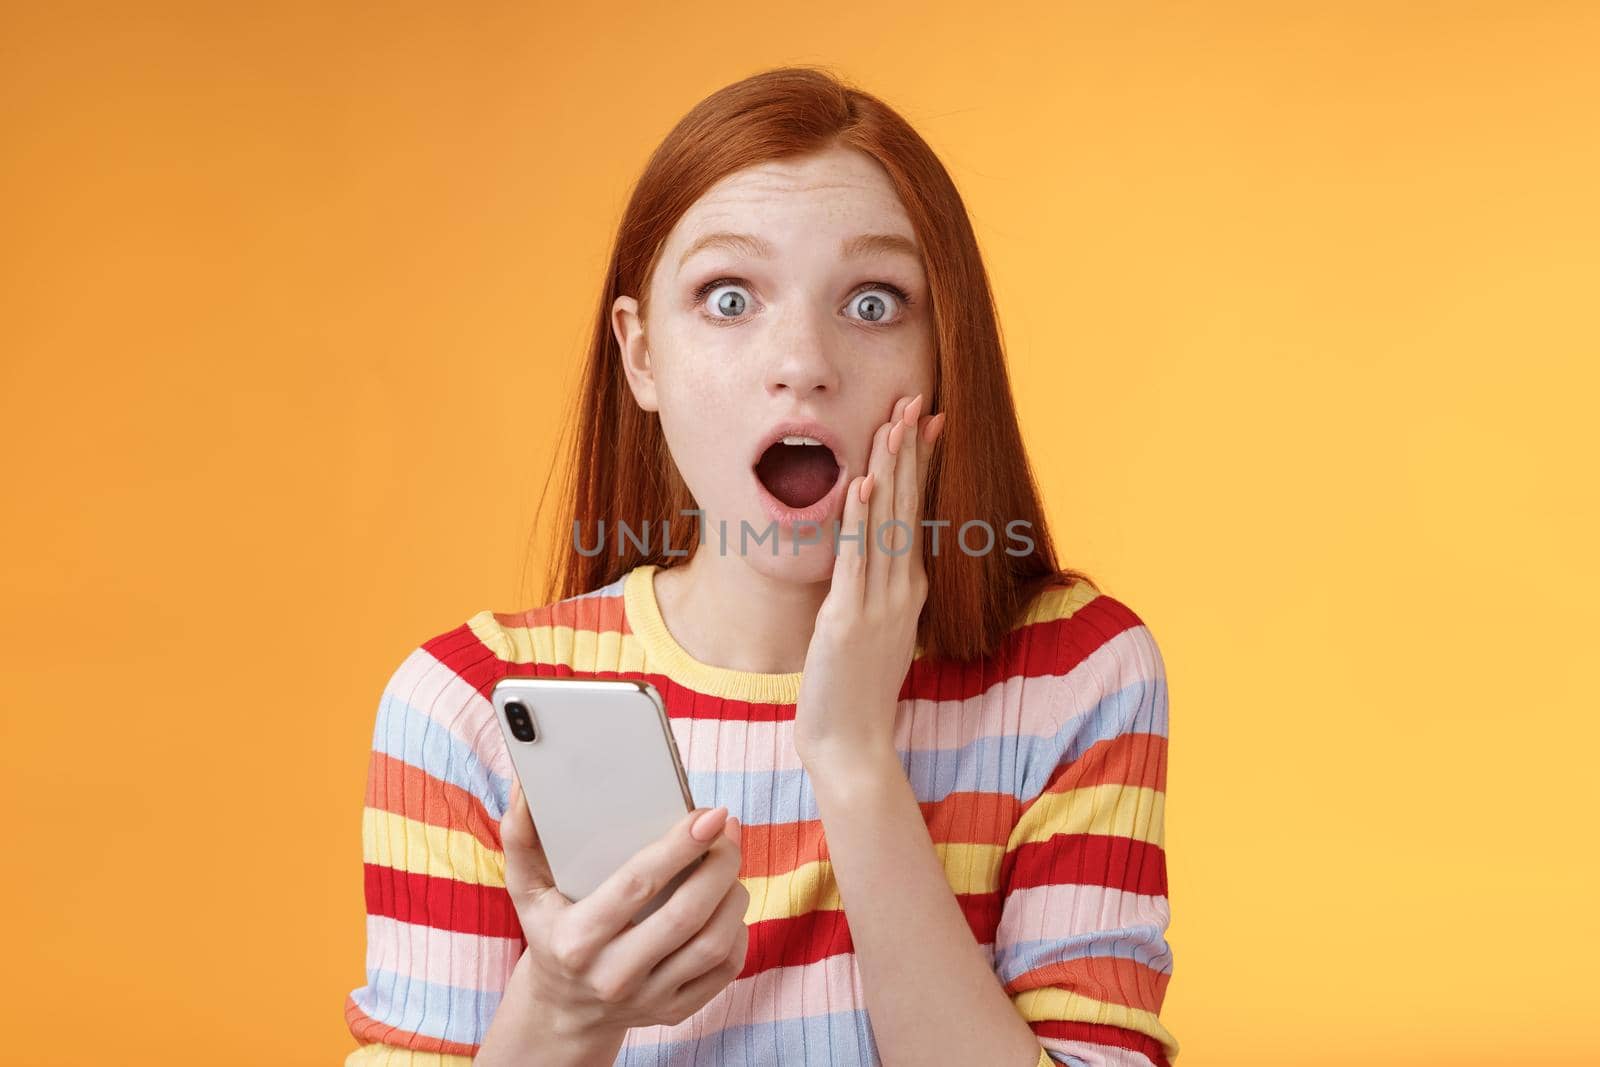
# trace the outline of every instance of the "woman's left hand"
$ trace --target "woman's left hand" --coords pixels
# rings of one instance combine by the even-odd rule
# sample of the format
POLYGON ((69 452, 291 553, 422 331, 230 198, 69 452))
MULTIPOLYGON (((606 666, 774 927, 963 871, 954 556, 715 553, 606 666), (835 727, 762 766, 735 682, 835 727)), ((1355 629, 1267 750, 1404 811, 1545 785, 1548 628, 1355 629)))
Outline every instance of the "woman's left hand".
POLYGON ((920 614, 926 598, 928 582, 922 557, 921 509, 928 459, 944 425, 945 413, 919 419, 924 397, 897 400, 891 419, 875 432, 866 475, 852 479, 847 489, 840 535, 864 534, 862 540, 839 541, 830 590, 820 608, 805 661, 794 726, 794 744, 802 765, 811 770, 850 761, 870 762, 895 755, 893 735, 898 696, 914 654, 920 614))

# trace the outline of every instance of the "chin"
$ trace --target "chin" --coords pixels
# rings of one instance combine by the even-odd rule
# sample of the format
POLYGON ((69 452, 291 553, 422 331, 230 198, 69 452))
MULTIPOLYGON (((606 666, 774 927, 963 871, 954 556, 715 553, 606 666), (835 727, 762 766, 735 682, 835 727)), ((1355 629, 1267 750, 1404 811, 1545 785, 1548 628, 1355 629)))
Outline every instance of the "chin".
MULTIPOLYGON (((769 579, 799 583, 813 583, 831 580, 835 559, 827 530, 820 533, 823 539, 820 543, 800 545, 797 549, 787 537, 779 542, 777 554, 772 553, 769 541, 758 547, 753 545, 743 559, 753 570, 769 579)), ((850 543, 845 543, 844 550, 850 550, 850 543)))

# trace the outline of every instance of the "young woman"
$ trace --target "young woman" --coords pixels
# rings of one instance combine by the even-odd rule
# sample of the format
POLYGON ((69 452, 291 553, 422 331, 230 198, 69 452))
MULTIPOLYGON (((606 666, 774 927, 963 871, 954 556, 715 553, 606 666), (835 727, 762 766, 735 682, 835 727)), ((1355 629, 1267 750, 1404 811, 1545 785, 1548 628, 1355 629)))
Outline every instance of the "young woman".
POLYGON ((480 614, 417 647, 393 675, 380 704, 364 820, 368 925, 367 981, 345 1005, 358 1048, 346 1063, 782 1064, 1163 1065, 1178 1047, 1158 1018, 1171 968, 1163 840, 1167 707, 1163 662, 1150 631, 1130 609, 1056 561, 1020 439, 985 271, 960 196, 927 144, 885 104, 813 68, 781 68, 726 87, 695 106, 654 153, 622 219, 584 379, 563 517, 572 537, 542 608, 480 614), (485 694, 508 673, 647 678, 662 692, 699 809, 577 903, 556 891, 485 694), (627 920, 672 875, 703 852, 707 860, 642 924, 627 920))

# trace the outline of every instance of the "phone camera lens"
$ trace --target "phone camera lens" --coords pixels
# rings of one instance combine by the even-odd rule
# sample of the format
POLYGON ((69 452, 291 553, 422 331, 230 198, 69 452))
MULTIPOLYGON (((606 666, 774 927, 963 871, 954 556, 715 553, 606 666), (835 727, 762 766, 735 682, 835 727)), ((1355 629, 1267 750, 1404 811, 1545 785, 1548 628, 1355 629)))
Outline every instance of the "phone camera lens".
POLYGON ((524 703, 512 701, 505 704, 505 713, 507 722, 513 735, 517 740, 525 742, 533 742, 536 738, 536 731, 530 714, 524 703))

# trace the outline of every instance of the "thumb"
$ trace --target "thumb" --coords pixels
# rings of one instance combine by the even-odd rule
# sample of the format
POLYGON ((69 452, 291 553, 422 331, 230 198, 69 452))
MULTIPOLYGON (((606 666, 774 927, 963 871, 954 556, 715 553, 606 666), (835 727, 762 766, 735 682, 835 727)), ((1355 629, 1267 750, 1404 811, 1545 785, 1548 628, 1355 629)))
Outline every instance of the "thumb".
POLYGON ((514 778, 510 803, 500 823, 501 842, 504 851, 506 888, 514 896, 534 897, 554 887, 554 879, 531 817, 531 813, 519 783, 514 778))

